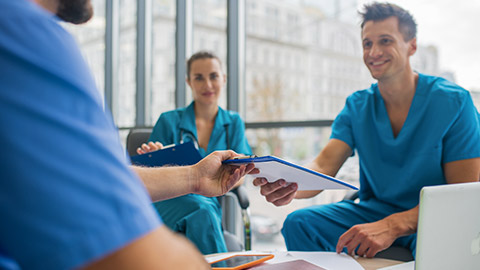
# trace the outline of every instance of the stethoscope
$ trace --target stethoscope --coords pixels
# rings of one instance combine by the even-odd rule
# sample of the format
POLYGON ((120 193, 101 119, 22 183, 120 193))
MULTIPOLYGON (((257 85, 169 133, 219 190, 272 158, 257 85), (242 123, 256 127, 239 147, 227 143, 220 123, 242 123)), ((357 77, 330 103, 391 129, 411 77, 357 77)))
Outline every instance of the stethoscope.
MULTIPOLYGON (((180 139, 179 143, 182 144, 183 144, 185 140, 184 138, 187 138, 191 140, 189 141, 192 141, 197 149, 199 149, 199 144, 197 139, 192 132, 189 131, 184 129, 180 129, 180 139)), ((225 124, 224 126, 226 137, 227 150, 230 149, 230 145, 228 128, 229 124, 225 124)))

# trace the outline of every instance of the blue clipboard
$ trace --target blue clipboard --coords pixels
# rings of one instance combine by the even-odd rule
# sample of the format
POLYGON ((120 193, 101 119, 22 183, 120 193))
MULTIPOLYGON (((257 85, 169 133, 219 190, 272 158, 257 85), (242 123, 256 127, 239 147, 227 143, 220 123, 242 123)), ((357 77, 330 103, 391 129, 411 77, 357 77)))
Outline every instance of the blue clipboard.
POLYGON ((169 165, 176 165, 178 166, 191 165, 195 164, 202 159, 201 155, 195 147, 192 141, 170 147, 164 148, 156 151, 144 154, 139 155, 131 156, 132 165, 137 165, 141 166, 154 167, 169 165))
POLYGON ((254 177, 265 177, 269 182, 273 182, 279 179, 283 179, 290 183, 298 183, 298 190, 312 190, 335 189, 345 189, 358 190, 358 188, 345 182, 335 178, 309 169, 286 161, 274 156, 264 156, 260 157, 236 158, 224 161, 223 164, 238 165, 248 163, 253 163, 261 172, 254 177))

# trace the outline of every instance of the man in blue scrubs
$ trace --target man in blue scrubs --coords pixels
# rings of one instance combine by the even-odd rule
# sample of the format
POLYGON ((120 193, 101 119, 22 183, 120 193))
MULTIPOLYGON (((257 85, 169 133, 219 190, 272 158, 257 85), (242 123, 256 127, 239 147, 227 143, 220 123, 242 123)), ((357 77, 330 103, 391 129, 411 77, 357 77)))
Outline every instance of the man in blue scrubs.
POLYGON ((70 269, 74 268, 99 269, 209 269, 200 253, 187 241, 171 233, 161 222, 151 205, 151 200, 161 200, 192 193, 208 196, 218 196, 225 193, 242 177, 252 169, 252 165, 233 170, 221 164, 223 160, 237 156, 233 151, 214 152, 194 166, 163 168, 130 168, 119 140, 117 131, 110 115, 104 113, 103 103, 92 78, 74 40, 58 23, 59 18, 76 23, 84 22, 91 17, 90 0, 0 0, 0 65, 2 72, 0 76, 0 139, 2 146, 0 153, 0 269, 70 269))
MULTIPOLYGON (((412 70, 408 59, 416 52, 416 24, 412 16, 405 10, 395 5, 386 3, 374 3, 365 6, 361 32, 364 61, 372 76, 378 81, 369 88, 355 93, 348 97, 345 106, 333 123, 331 139, 315 160, 308 166, 313 169, 334 176, 356 148, 359 157, 360 169, 360 202, 346 201, 302 209, 294 212, 287 217, 282 231, 288 250, 329 251, 340 252, 345 249, 350 254, 370 257, 394 244, 408 248, 415 254, 419 193, 423 186, 479 181, 480 171, 480 130, 478 114, 468 91, 442 78, 417 73, 412 70)), ((298 191, 295 184, 286 185, 283 179, 267 185, 265 179, 256 178, 254 184, 260 186, 267 200, 278 206, 287 204, 294 198, 307 198, 317 195, 320 191, 298 191)))

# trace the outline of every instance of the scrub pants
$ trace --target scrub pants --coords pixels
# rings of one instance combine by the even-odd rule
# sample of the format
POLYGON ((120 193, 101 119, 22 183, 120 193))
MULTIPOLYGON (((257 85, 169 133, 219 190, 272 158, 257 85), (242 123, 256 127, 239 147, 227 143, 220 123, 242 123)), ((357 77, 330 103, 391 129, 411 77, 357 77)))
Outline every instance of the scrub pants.
POLYGON ((227 252, 221 223, 222 213, 221 207, 217 198, 212 196, 212 198, 194 194, 190 194, 159 202, 153 203, 162 220, 170 229, 183 234, 191 241, 195 244, 202 254, 206 254, 227 252))
MULTIPOLYGON (((288 215, 283 226, 282 231, 288 251, 336 251, 336 245, 340 236, 353 226, 359 224, 374 222, 384 218, 392 214, 403 210, 372 199, 367 201, 362 201, 358 204, 351 201, 343 201, 336 203, 309 207, 298 210, 288 215)), ((398 238, 392 245, 405 247, 412 251, 412 254, 415 258, 416 234, 411 235, 398 238)))

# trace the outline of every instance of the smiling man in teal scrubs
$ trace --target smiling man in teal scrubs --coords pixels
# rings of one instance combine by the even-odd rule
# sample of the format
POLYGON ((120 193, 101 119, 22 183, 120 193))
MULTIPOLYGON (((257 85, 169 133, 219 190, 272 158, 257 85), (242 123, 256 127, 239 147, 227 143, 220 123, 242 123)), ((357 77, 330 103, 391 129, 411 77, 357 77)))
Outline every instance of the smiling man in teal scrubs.
MULTIPOLYGON (((288 250, 329 251, 340 252, 344 250, 351 254, 370 257, 392 245, 407 247, 415 254, 416 232, 418 217, 419 191, 424 186, 478 181, 480 174, 480 135, 479 116, 468 91, 442 78, 420 74, 412 70, 409 60, 416 50, 416 24, 412 16, 405 10, 395 5, 386 3, 374 3, 365 6, 361 33, 364 62, 373 77, 379 81, 369 88, 355 93, 348 97, 345 106, 333 123, 331 139, 316 159, 308 166, 312 169, 334 176, 346 160, 356 149, 359 156, 360 174, 360 202, 346 201, 302 209, 294 212, 287 217, 282 230, 288 250)), ((282 180, 269 184, 264 179, 256 178, 254 184, 260 186, 267 200, 278 206, 289 203, 293 198, 310 198, 322 191, 296 192, 296 184, 288 185, 282 180)))

